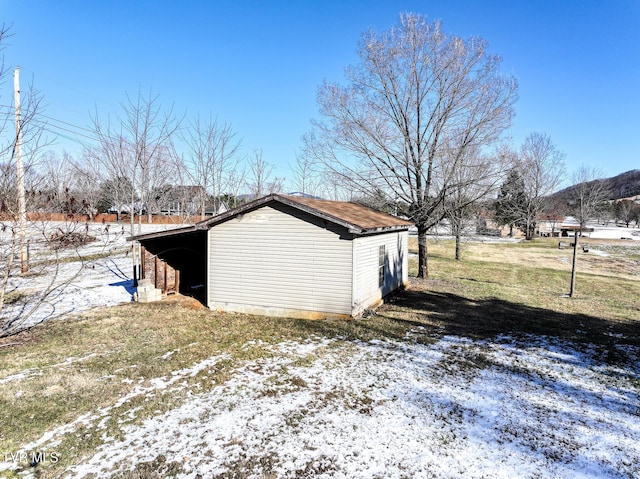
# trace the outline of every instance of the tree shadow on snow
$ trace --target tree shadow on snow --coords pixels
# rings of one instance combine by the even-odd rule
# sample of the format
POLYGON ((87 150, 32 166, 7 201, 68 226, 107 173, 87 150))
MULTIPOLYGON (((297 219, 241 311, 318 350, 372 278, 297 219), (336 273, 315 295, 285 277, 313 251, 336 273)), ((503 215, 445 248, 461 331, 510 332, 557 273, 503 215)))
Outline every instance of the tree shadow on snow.
MULTIPOLYGON (((506 403, 499 405, 504 408, 518 407, 519 413, 502 422, 499 417, 486 423, 479 422, 475 431, 473 420, 465 420, 478 437, 492 438, 495 433, 500 440, 500 448, 512 449, 518 454, 526 455, 532 452, 553 463, 584 464, 606 477, 621 477, 633 468, 600 461, 587 442, 567 440, 571 447, 567 449, 564 443, 557 443, 557 437, 570 436, 575 425, 596 424, 599 411, 615 411, 619 420, 610 425, 612 437, 635 438, 633 425, 639 412, 637 402, 637 386, 640 379, 640 321, 616 322, 592 315, 567 313, 529 306, 494 298, 474 300, 455 293, 428 290, 426 285, 418 285, 390 298, 373 316, 348 322, 332 321, 309 321, 307 327, 320 335, 364 340, 376 338, 394 340, 376 342, 375 346, 405 354, 398 347, 398 342, 430 344, 447 336, 467 338, 479 344, 451 348, 441 361, 448 365, 441 367, 428 359, 424 366, 425 376, 433 375, 448 384, 467 384, 478 378, 478 370, 490 370, 504 390, 506 403), (547 391, 570 402, 573 406, 554 409, 554 401, 547 406, 523 393, 510 396, 506 391, 518 384, 526 390, 547 391), (572 381, 572 375, 580 376, 583 367, 600 371, 600 380, 611 375, 611 380, 592 388, 593 381, 572 381), (501 344, 508 355, 483 353, 483 342, 501 344), (562 425, 562 431, 548 430, 542 416, 550 414, 562 425), (535 348, 513 364, 509 359, 508 349, 515 353, 529 348, 535 348), (550 367, 538 359, 549 358, 550 367), (614 367, 602 370, 603 363, 614 367)), ((477 416, 477 405, 429 387, 427 381, 408 397, 420 407, 437 404, 440 415, 452 418, 472 418, 477 416)), ((409 345, 405 353, 412 364, 420 364, 423 355, 412 353, 413 348, 409 345)))
POLYGON ((136 291, 136 287, 134 287, 133 281, 131 278, 130 280, 126 280, 114 283, 111 283, 107 286, 114 287, 123 287, 130 295, 133 300, 133 296, 136 291))

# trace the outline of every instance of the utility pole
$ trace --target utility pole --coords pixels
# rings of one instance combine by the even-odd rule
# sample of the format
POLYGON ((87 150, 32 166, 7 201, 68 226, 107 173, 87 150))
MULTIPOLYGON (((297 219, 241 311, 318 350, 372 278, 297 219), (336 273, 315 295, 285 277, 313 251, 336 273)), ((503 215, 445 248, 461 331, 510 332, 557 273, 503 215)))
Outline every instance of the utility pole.
POLYGON ((15 147, 17 171, 18 207, 19 231, 20 254, 21 270, 23 274, 28 272, 28 254, 26 238, 26 213, 25 196, 24 173, 22 158, 22 125, 20 99, 20 87, 19 76, 20 66, 14 70, 14 90, 15 112, 16 136, 16 142, 15 147))

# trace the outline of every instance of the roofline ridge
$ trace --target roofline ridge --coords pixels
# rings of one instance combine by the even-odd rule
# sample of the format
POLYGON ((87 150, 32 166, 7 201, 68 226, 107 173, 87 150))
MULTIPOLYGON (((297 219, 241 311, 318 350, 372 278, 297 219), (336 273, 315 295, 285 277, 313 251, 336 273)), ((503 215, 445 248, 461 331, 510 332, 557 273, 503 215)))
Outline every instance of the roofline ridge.
MULTIPOLYGON (((268 204, 273 201, 289 206, 298 210, 318 217, 343 227, 353 234, 364 235, 408 229, 412 223, 399 217, 350 201, 338 201, 310 198, 304 198, 273 192, 215 216, 206 219, 194 224, 173 230, 177 233, 183 233, 199 231, 209 229, 220 223, 268 204), (311 205, 306 204, 306 202, 339 203, 348 204, 366 209, 378 215, 382 215, 402 221, 405 224, 385 225, 370 227, 362 226, 328 212, 315 208, 311 205)), ((136 235, 126 239, 133 240, 147 236, 157 235, 159 233, 148 233, 141 235, 136 235)))

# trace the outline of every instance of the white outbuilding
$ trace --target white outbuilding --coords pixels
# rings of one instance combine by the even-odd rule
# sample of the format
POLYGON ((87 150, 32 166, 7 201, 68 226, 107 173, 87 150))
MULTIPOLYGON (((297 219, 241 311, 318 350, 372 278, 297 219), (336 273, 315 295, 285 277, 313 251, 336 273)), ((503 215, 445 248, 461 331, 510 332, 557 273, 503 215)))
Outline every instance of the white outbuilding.
POLYGON ((141 277, 149 280, 164 293, 177 292, 197 296, 205 305, 214 310, 275 316, 313 318, 358 316, 366 309, 379 305, 385 296, 406 285, 408 280, 408 231, 413 223, 351 202, 338 202, 295 196, 272 194, 186 228, 137 236, 131 239, 140 242, 142 249, 141 277))

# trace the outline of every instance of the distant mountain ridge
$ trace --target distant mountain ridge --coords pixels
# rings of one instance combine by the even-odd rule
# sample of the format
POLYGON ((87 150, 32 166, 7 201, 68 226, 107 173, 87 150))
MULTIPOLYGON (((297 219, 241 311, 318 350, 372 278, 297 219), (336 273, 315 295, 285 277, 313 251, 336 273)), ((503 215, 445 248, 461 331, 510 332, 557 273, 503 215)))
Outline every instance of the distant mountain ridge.
MULTIPOLYGON (((615 200, 623 198, 627 198, 640 195, 640 169, 634 169, 610 178, 595 180, 604 184, 604 190, 609 200, 615 200)), ((576 186, 571 186, 555 193, 551 196, 568 199, 571 195, 576 186)))

